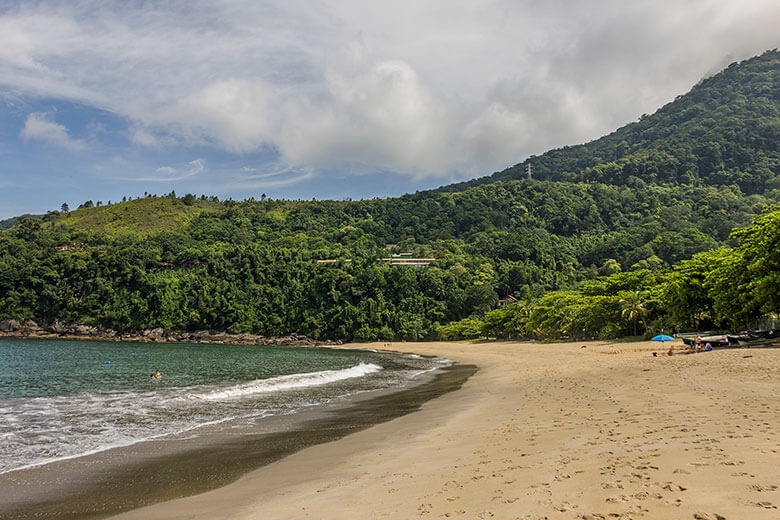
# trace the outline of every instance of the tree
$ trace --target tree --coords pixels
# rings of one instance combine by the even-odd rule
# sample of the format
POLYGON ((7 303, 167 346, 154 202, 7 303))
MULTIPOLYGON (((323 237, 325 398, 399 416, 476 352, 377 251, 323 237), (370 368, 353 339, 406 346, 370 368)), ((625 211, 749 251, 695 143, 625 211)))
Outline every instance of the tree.
POLYGON ((622 268, 619 262, 611 258, 606 260, 599 270, 599 274, 606 276, 609 275, 618 273, 622 271, 622 268))
POLYGON ((733 236, 740 241, 740 249, 745 261, 743 265, 747 268, 742 271, 746 287, 749 291, 760 311, 766 313, 780 313, 780 206, 774 206, 769 208, 751 224, 734 232, 733 236))
POLYGON ((66 213, 70 212, 69 211, 69 206, 67 203, 63 203, 61 206, 61 212, 66 213))
POLYGON ((619 298, 619 302, 621 309, 621 316, 627 324, 632 325, 633 335, 637 336, 637 322, 640 321, 647 331, 646 317, 648 313, 644 299, 645 295, 639 291, 625 291, 618 294, 619 298))

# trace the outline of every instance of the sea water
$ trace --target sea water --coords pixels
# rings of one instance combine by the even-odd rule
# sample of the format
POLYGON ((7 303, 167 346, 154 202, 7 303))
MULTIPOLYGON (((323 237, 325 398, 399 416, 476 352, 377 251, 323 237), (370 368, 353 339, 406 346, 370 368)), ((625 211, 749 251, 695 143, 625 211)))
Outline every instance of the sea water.
POLYGON ((0 344, 0 473, 173 435, 197 435, 200 427, 222 423, 239 424, 255 423, 269 416, 291 414, 346 399, 358 393, 400 387, 414 383, 423 374, 448 364, 447 360, 424 358, 414 355, 350 349, 161 343, 133 343, 24 339, 1 339, 0 344), (159 370, 161 379, 150 377, 159 370))

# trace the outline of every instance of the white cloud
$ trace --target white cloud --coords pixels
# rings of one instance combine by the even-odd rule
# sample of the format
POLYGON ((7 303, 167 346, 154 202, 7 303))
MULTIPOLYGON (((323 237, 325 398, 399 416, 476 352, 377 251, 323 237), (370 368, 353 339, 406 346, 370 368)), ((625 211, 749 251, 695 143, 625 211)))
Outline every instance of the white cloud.
MULTIPOLYGON (((310 168, 301 168, 286 166, 275 163, 270 163, 257 168, 249 167, 242 167, 237 174, 230 175, 230 189, 256 190, 269 189, 290 186, 311 179, 315 176, 315 172, 310 168)), ((225 186, 213 186, 211 190, 216 191, 224 190, 225 186)))
MULTIPOLYGON (((240 155, 273 148, 288 166, 302 171, 395 172, 416 176, 467 176, 487 173, 553 147, 593 139, 684 93, 703 76, 729 63, 780 45, 780 4, 774 0, 692 0, 688 2, 596 0, 589 2, 514 0, 400 0, 390 3, 345 0, 338 2, 253 0, 174 2, 156 5, 88 0, 71 3, 43 1, 0 9, 0 88, 51 98, 65 98, 112 111, 131 121, 130 141, 142 147, 205 146, 240 155)), ((76 150, 85 145, 69 137, 63 126, 37 117, 30 132, 76 150)))
POLYGON ((179 130, 179 134, 193 140, 212 140, 223 149, 237 153, 254 151, 272 140, 274 133, 271 108, 274 102, 271 88, 259 80, 251 81, 231 78, 212 82, 161 112, 158 117, 161 124, 165 124, 171 121, 186 122, 186 127, 179 130))
POLYGON ((131 132, 131 141, 135 144, 142 146, 150 147, 154 147, 158 146, 159 142, 157 138, 151 133, 144 129, 140 128, 134 128, 131 132))
POLYGON ((155 175, 151 176, 135 177, 127 177, 123 180, 135 181, 154 182, 167 182, 178 181, 196 176, 206 171, 206 163, 204 159, 200 158, 179 166, 161 166, 155 169, 155 175))
POLYGON ((45 141, 71 150, 78 151, 85 150, 87 147, 83 141, 70 137, 66 128, 62 125, 50 120, 48 115, 44 113, 31 113, 27 118, 25 124, 20 134, 24 139, 31 139, 45 141))
POLYGON ((420 175, 445 173, 450 165, 447 145, 456 121, 451 119, 446 106, 421 82, 415 70, 403 61, 383 61, 360 75, 349 77, 331 73, 327 83, 327 103, 317 106, 310 103, 290 111, 291 119, 305 124, 280 125, 282 129, 277 142, 283 158, 293 164, 307 164, 322 167, 335 167, 346 165, 358 172, 392 170, 420 175))

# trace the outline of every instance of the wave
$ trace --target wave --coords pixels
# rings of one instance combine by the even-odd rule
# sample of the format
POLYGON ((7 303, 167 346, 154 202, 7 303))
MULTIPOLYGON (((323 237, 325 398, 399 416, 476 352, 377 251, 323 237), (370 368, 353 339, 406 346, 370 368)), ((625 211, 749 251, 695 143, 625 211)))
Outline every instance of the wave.
MULTIPOLYGON (((51 454, 47 456, 35 458, 30 462, 15 466, 11 465, 5 466, 0 463, 0 475, 11 472, 46 465, 51 463, 63 461, 104 452, 112 449, 125 447, 171 436, 180 435, 202 427, 223 423, 235 419, 235 417, 230 416, 219 419, 207 421, 190 425, 179 429, 128 439, 105 439, 103 444, 92 447, 88 447, 84 442, 78 443, 78 447, 75 452, 64 454, 51 454)), ((62 443, 58 441, 58 447, 62 448, 62 443)), ((36 454, 41 450, 35 450, 36 454)), ((180 440, 185 437, 179 437, 180 440)))
POLYGON ((225 389, 196 394, 189 394, 188 397, 195 399, 215 400, 228 399, 261 393, 265 393, 319 386, 348 379, 362 377, 382 370, 381 366, 370 363, 361 363, 350 368, 338 370, 325 370, 316 372, 293 374, 258 380, 233 386, 225 389))

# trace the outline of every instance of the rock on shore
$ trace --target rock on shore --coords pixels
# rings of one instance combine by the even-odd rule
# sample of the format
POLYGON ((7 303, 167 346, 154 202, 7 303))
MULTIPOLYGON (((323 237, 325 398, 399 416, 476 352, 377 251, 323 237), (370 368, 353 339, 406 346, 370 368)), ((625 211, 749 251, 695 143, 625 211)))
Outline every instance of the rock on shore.
POLYGON ((298 346, 341 345, 341 340, 318 341, 296 333, 280 337, 269 337, 247 333, 235 333, 207 330, 191 332, 187 331, 167 331, 161 328, 120 332, 110 329, 77 323, 70 324, 57 321, 43 327, 30 319, 22 323, 12 319, 2 319, 0 323, 0 337, 83 339, 94 340, 140 342, 168 342, 263 345, 298 346))

